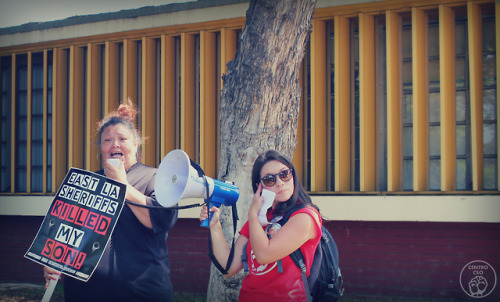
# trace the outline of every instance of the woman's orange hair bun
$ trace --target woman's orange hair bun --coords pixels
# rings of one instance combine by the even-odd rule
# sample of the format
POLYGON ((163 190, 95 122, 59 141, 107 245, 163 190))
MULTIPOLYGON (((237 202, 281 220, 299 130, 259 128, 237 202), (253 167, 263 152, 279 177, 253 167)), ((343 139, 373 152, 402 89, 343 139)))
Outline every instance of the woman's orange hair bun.
POLYGON ((117 109, 116 116, 121 118, 126 119, 132 122, 134 121, 137 114, 137 110, 134 107, 130 101, 128 104, 120 104, 119 108, 117 109))

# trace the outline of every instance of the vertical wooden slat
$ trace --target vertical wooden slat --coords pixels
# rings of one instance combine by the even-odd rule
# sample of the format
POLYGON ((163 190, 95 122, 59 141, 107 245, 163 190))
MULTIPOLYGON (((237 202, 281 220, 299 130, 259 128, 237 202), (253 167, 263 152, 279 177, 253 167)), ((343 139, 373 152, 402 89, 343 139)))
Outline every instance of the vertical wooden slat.
POLYGON ((48 127, 48 51, 44 49, 43 54, 43 114, 42 118, 43 122, 42 149, 43 147, 42 162, 43 160, 42 173, 43 177, 42 184, 43 187, 42 192, 45 193, 47 192, 47 164, 48 154, 47 150, 48 142, 48 135, 47 131, 48 127))
POLYGON ((85 101, 84 99, 85 93, 85 49, 82 47, 76 47, 74 57, 74 66, 73 75, 74 79, 73 94, 74 92, 73 101, 73 112, 71 112, 73 121, 73 133, 71 136, 75 137, 73 144, 73 166, 79 168, 84 168, 84 155, 83 151, 85 146, 83 136, 82 134, 86 132, 84 124, 85 122, 85 109, 84 105, 85 101))
POLYGON ((387 79, 387 172, 387 187, 388 191, 400 191, 402 182, 402 113, 402 107, 401 102, 402 98, 401 75, 401 71, 400 67, 402 63, 400 52, 400 40, 401 30, 400 17, 398 13, 386 11, 386 24, 387 28, 386 35, 387 79))
MULTIPOLYGON (((237 47, 237 34, 236 30, 222 28, 220 33, 221 35, 221 73, 224 74, 227 70, 227 63, 233 59, 236 53, 237 47)), ((221 88, 222 86, 222 76, 220 80, 221 82, 221 88)))
POLYGON ((470 0, 467 4, 468 19, 469 55, 470 96, 471 120, 472 173, 473 191, 482 190, 483 186, 483 107, 483 99, 482 46, 482 30, 481 13, 479 5, 470 0))
POLYGON ((326 106, 325 111, 326 115, 325 126, 326 139, 325 143, 326 151, 325 161, 326 165, 326 173, 327 177, 325 191, 333 191, 335 186, 334 182, 335 180, 335 162, 334 157, 335 149, 334 139, 335 141, 334 128, 335 119, 334 114, 334 98, 332 95, 334 89, 331 85, 332 81, 332 72, 331 67, 333 58, 330 58, 332 51, 331 38, 331 30, 330 21, 325 21, 325 51, 324 64, 326 68, 325 73, 325 90, 326 106))
POLYGON ((327 174, 327 119, 328 110, 327 112, 326 63, 326 22, 319 20, 313 20, 313 24, 311 36, 311 130, 311 191, 322 191, 326 190, 329 177, 327 174))
POLYGON ((138 97, 137 92, 138 94, 137 83, 138 79, 137 50, 137 42, 130 40, 123 40, 123 79, 123 94, 124 100, 121 101, 131 99, 132 103, 137 105, 138 97))
POLYGON ((175 38, 171 36, 167 36, 163 35, 161 38, 162 47, 161 45, 162 57, 161 72, 163 81, 161 87, 161 110, 160 117, 161 127, 160 131, 161 143, 161 159, 170 151, 176 148, 175 140, 176 134, 176 95, 175 78, 176 72, 175 63, 175 38))
POLYGON ((107 41, 104 46, 104 94, 103 115, 106 116, 110 111, 110 107, 109 103, 110 95, 109 97, 110 91, 110 67, 111 69, 110 62, 110 43, 111 42, 107 41))
POLYGON ((429 186, 429 127, 428 104, 428 43, 427 39, 428 29, 428 18, 426 12, 418 7, 412 9, 412 54, 413 98, 413 162, 414 170, 413 168, 414 191, 426 191, 429 186))
POLYGON ((15 177, 16 165, 15 167, 16 159, 16 117, 15 119, 16 113, 16 75, 17 71, 16 66, 16 54, 12 54, 11 57, 11 117, 11 164, 11 193, 15 193, 15 177))
POLYGON ((195 105, 195 52, 194 48, 195 44, 195 39, 193 35, 185 33, 181 34, 181 127, 180 131, 181 135, 181 148, 188 154, 191 159, 196 160, 195 156, 196 152, 195 147, 195 140, 198 139, 195 135, 195 105))
MULTIPOLYGON (((234 59, 237 49, 237 30, 222 28, 220 32, 220 53, 221 51, 220 60, 220 72, 221 76, 220 79, 218 103, 220 106, 220 91, 222 90, 223 84, 222 75, 226 74, 227 68, 227 63, 234 59)), ((217 155, 220 151, 220 139, 217 143, 217 155)), ((220 135, 220 127, 217 127, 219 132, 220 135)))
POLYGON ((118 44, 107 41, 105 44, 105 81, 104 89, 105 93, 104 108, 104 115, 106 115, 118 108, 118 104, 120 103, 118 90, 119 82, 119 65, 118 44))
POLYGON ((31 164, 32 142, 32 81, 32 52, 27 52, 27 95, 26 103, 27 113, 26 128, 27 132, 26 141, 26 170, 27 176, 26 183, 27 193, 31 193, 31 175, 32 169, 31 164))
POLYGON ((359 69, 360 89, 360 191, 375 191, 375 165, 376 161, 375 142, 376 133, 375 104, 375 55, 374 18, 373 16, 361 13, 359 16, 359 41, 360 63, 359 69))
POLYGON ((306 132, 304 128, 305 112, 305 103, 307 96, 307 92, 304 86, 304 63, 307 59, 304 57, 303 63, 301 65, 299 75, 299 81, 301 89, 301 95, 299 113, 297 127, 297 132, 296 136, 297 140, 297 143, 295 151, 293 155, 292 161, 296 170, 296 171, 303 183, 306 178, 304 174, 304 167, 306 167, 305 154, 305 148, 304 140, 306 132))
POLYGON ((82 150, 84 149, 83 139, 84 127, 84 78, 84 50, 80 47, 70 46, 70 75, 69 79, 70 91, 68 103, 69 103, 69 108, 68 112, 69 122, 68 129, 69 127, 68 144, 69 148, 68 153, 68 161, 69 167, 83 168, 83 154, 82 150))
POLYGON ((455 45, 455 17, 453 8, 442 5, 439 5, 439 13, 440 69, 440 96, 441 100, 440 104, 441 146, 441 191, 452 191, 456 190, 456 94, 455 90, 456 85, 455 66, 456 62, 455 45))
POLYGON ((70 46, 69 51, 69 76, 67 79, 69 87, 69 91, 68 98, 67 103, 68 101, 68 113, 67 111, 68 119, 68 132, 69 134, 67 138, 68 152, 68 167, 73 167, 73 156, 74 147, 73 149, 74 135, 74 125, 73 116, 74 110, 73 106, 74 92, 74 82, 75 78, 73 73, 75 68, 74 66, 75 46, 70 46))
POLYGON ((85 133, 85 141, 87 142, 85 145, 85 169, 91 171, 95 171, 99 169, 100 165, 98 158, 99 150, 96 145, 98 137, 97 129, 97 125, 101 117, 102 92, 101 81, 102 80, 101 67, 102 58, 101 51, 101 46, 89 43, 87 46, 87 81, 86 104, 86 124, 87 130, 85 133))
POLYGON ((218 114, 218 110, 216 92, 217 83, 216 72, 216 65, 217 59, 216 57, 215 34, 210 32, 202 31, 200 34, 200 164, 203 168, 207 176, 216 177, 218 163, 217 150, 217 144, 218 114))
POLYGON ((351 173, 350 168, 351 156, 351 144, 350 131, 351 127, 350 110, 350 46, 349 19, 344 17, 336 16, 334 20, 334 32, 335 38, 334 42, 335 64, 335 76, 335 115, 334 119, 335 125, 335 191, 350 191, 350 183, 351 173))
POLYGON ((156 86, 156 45, 156 40, 144 37, 142 44, 142 76, 142 98, 141 109, 142 133, 143 137, 149 138, 147 142, 142 145, 142 154, 144 163, 151 166, 156 166, 156 86))
POLYGON ((57 90, 58 86, 56 83, 59 66, 58 61, 58 54, 59 50, 56 48, 54 48, 52 54, 52 103, 52 131, 51 135, 52 139, 52 152, 51 156, 52 160, 51 186, 51 192, 55 192, 57 187, 56 184, 56 163, 57 161, 55 157, 57 153, 56 148, 56 140, 54 135, 56 134, 56 123, 55 119, 56 115, 55 108, 56 110, 56 101, 58 94, 57 90))
POLYGON ((67 150, 68 146, 67 136, 68 132, 68 117, 67 113, 68 107, 68 54, 66 49, 54 49, 53 92, 53 134, 52 132, 53 144, 53 182, 52 180, 53 191, 55 192, 63 180, 68 170, 68 154, 67 150))

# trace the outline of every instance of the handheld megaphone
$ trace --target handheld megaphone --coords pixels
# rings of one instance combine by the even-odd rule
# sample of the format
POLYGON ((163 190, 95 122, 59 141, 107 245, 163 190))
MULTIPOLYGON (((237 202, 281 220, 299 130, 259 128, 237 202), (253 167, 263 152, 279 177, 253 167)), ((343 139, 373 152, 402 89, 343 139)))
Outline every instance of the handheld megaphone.
MULTIPOLYGON (((155 191, 157 199, 161 206, 166 207, 170 207, 176 204, 179 200, 189 198, 199 198, 208 199, 208 210, 212 206, 220 207, 222 204, 227 205, 234 205, 239 197, 239 188, 231 183, 216 180, 206 176, 200 177, 197 170, 193 167, 187 154, 181 150, 177 149, 168 153, 163 159, 159 165, 155 180, 155 191)), ((209 219, 202 221, 201 226, 208 227, 212 215, 210 212, 209 219)))

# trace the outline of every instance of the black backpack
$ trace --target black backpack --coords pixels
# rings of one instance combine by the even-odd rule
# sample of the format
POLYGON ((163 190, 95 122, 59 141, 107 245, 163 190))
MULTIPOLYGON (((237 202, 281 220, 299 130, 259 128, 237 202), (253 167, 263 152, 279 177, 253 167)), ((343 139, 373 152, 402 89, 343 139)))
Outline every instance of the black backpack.
MULTIPOLYGON (((306 269, 304 257, 299 248, 289 256, 301 270, 303 280, 308 302, 313 301, 320 301, 324 302, 331 301, 337 301, 343 294, 344 289, 342 287, 343 282, 339 265, 339 255, 336 243, 327 229, 322 225, 322 236, 315 253, 313 263, 311 267, 309 277, 306 277, 306 269)), ((305 207, 305 205, 298 205, 287 213, 279 222, 283 226, 288 220, 291 214, 299 209, 305 207)))

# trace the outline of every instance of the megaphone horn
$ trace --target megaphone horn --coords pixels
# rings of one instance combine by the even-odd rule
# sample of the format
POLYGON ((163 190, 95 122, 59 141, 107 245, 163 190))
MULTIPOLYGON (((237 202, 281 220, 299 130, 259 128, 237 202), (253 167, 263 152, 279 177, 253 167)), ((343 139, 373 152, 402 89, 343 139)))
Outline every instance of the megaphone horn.
POLYGON ((206 184, 203 178, 199 177, 197 172, 191 165, 188 155, 183 150, 173 150, 164 157, 158 168, 155 180, 155 191, 157 199, 161 206, 166 207, 170 207, 176 204, 180 199, 193 198, 208 198, 206 184))
MULTIPOLYGON (((174 206, 179 200, 189 198, 198 198, 209 199, 209 207, 213 205, 219 207, 223 204, 227 205, 231 205, 235 204, 239 197, 239 188, 231 183, 219 181, 206 176, 200 177, 197 170, 191 166, 190 160, 187 154, 179 148, 168 153, 163 159, 158 168, 155 180, 155 191, 157 199, 161 206, 166 207, 174 206), (207 185, 208 187, 208 197, 207 194, 207 185)), ((211 217, 211 214, 209 219, 202 222, 202 226, 208 227, 208 221, 211 217)))

